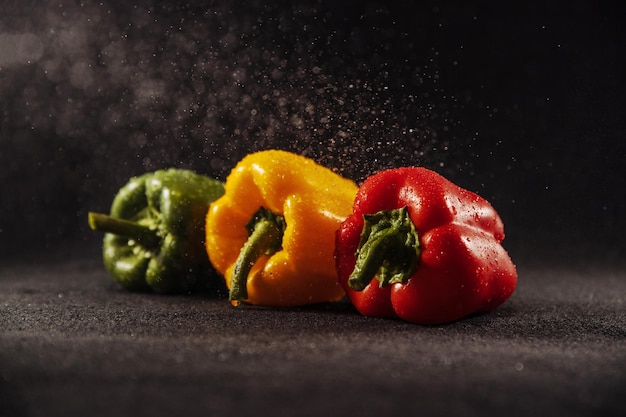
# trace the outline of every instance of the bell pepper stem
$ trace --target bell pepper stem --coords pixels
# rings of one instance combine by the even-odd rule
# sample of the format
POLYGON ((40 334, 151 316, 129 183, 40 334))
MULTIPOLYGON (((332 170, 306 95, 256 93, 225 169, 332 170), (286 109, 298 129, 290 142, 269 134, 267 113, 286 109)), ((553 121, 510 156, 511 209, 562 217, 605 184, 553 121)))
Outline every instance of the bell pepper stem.
POLYGON ((246 226, 250 235, 242 248, 235 263, 231 279, 229 295, 229 299, 232 304, 236 306, 242 301, 248 299, 247 286, 248 276, 253 267, 262 256, 269 256, 281 249, 285 227, 284 218, 262 207, 253 216, 246 226))
POLYGON ((102 213, 88 212, 88 221, 92 230, 100 231, 126 237, 135 240, 143 246, 148 247, 157 247, 161 240, 156 231, 148 226, 132 221, 114 217, 102 213))
POLYGON ((352 273, 349 278, 349 286, 353 289, 359 291, 363 290, 376 275, 388 256, 394 249, 394 240, 393 231, 387 229, 386 231, 375 236, 369 239, 367 245, 360 250, 358 260, 352 273))
POLYGON ((348 280, 348 286, 357 291, 361 291, 366 288, 374 278, 378 280, 381 287, 395 283, 404 283, 414 272, 418 265, 421 251, 419 241, 418 233, 410 218, 407 206, 392 210, 384 210, 374 214, 364 215, 364 225, 357 253, 356 264, 348 280))

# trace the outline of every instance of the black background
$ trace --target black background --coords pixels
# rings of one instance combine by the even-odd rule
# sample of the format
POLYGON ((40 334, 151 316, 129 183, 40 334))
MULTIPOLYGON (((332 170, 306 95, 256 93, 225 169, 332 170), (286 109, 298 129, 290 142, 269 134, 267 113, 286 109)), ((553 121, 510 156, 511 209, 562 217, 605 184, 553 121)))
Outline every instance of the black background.
POLYGON ((624 194, 620 186, 624 173, 624 7, 618 2, 421 2, 417 4, 362 2, 261 2, 169 5, 153 2, 91 4, 4 2, 0 30, 4 35, 3 54, 7 55, 18 39, 18 58, 5 58, 0 67, 1 124, 0 129, 0 249, 5 257, 41 250, 48 253, 66 248, 69 242, 93 243, 85 221, 87 210, 106 210, 117 189, 132 175, 167 166, 186 167, 222 179, 245 153, 259 149, 282 148, 305 154, 358 181, 377 170, 402 165, 424 165, 491 200, 505 220, 510 251, 532 258, 556 255, 558 260, 595 256, 614 262, 623 254, 624 194))
POLYGON ((383 415, 395 413, 437 415, 623 415, 626 347, 624 256, 625 92, 625 7, 619 1, 521 2, 381 2, 364 0, 336 2, 115 2, 0 2, 0 415, 233 415, 251 415, 263 409, 276 415, 383 415), (222 179, 247 152, 273 147, 307 155, 358 182, 380 169, 406 165, 426 166, 490 200, 505 221, 505 245, 519 269, 519 287, 510 301, 493 313, 435 327, 361 317, 346 303, 298 309, 231 308, 225 301, 196 297, 162 297, 122 292, 106 274, 100 260, 101 236, 87 229, 86 215, 89 210, 106 211, 117 190, 132 176, 163 167, 189 168, 222 179))

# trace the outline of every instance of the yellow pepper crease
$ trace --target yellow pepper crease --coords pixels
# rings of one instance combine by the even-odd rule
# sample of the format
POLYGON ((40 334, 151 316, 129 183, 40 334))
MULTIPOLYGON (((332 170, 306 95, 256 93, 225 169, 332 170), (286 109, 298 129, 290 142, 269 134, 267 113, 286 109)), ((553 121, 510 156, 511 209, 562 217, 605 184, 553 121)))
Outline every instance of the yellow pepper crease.
POLYGON ((226 178, 225 194, 210 206, 206 219, 206 246, 209 257, 216 270, 222 274, 229 289, 233 290, 233 272, 241 251, 251 235, 246 226, 258 210, 263 208, 283 218, 285 226, 280 248, 273 253, 259 256, 249 271, 245 285, 247 297, 241 300, 233 300, 235 305, 240 301, 250 304, 268 306, 295 306, 340 300, 345 294, 338 281, 333 255, 336 231, 341 223, 351 212, 357 187, 355 183, 306 157, 279 150, 268 150, 251 154, 242 159, 226 178))

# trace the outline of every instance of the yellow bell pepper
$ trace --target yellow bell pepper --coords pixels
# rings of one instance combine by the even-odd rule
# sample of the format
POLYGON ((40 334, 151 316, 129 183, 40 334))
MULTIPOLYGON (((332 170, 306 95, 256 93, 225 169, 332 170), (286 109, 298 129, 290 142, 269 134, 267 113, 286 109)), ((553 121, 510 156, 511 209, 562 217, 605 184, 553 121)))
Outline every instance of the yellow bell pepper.
POLYGON ((351 212, 357 187, 355 183, 303 156, 280 150, 267 150, 248 155, 237 164, 226 179, 224 195, 211 204, 206 219, 206 249, 213 266, 223 275, 230 292, 230 301, 234 306, 242 302, 254 305, 271 306, 295 306, 340 300, 345 294, 338 281, 333 255, 336 232, 340 224, 351 212))

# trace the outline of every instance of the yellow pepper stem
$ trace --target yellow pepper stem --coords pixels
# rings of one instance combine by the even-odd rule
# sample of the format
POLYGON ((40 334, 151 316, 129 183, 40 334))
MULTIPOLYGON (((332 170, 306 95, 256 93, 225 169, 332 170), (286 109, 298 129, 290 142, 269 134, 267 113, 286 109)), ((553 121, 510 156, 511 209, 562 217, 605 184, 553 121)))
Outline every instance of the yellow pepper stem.
POLYGON ((247 288, 247 284, 248 276, 252 268, 261 257, 272 255, 281 249, 284 232, 286 225, 283 217, 261 207, 252 217, 250 221, 246 224, 249 234, 248 239, 242 248, 235 263, 231 280, 229 299, 233 305, 237 305, 242 301, 248 299, 247 288))

